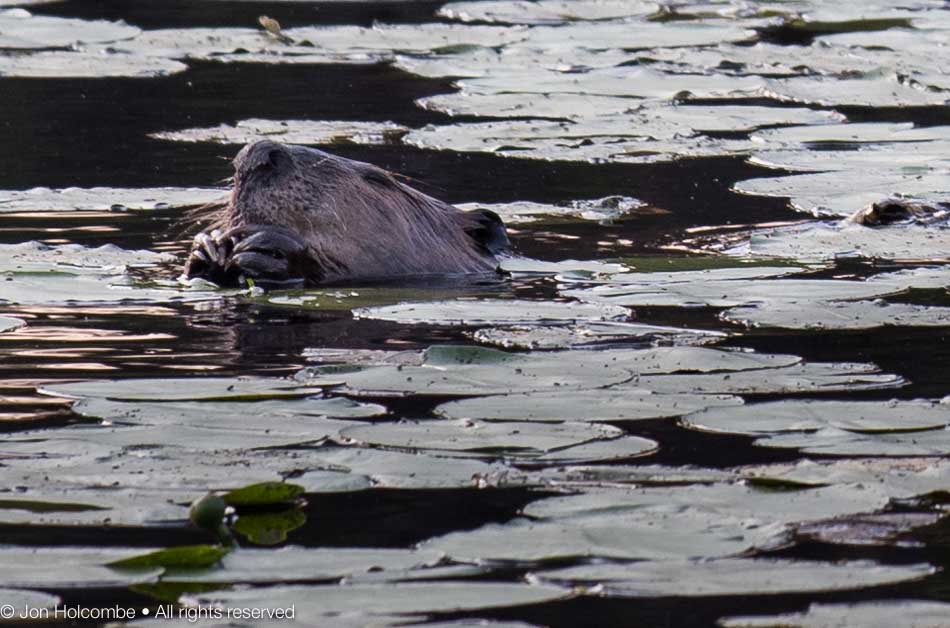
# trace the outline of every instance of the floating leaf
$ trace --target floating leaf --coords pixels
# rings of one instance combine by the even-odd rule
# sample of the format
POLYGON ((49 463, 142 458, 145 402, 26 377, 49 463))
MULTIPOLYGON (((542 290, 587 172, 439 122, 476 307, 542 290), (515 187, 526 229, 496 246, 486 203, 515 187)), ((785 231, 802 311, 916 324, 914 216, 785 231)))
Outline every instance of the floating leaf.
POLYGON ((53 246, 34 241, 18 244, 0 244, 0 272, 32 272, 106 273, 122 272, 127 268, 149 267, 174 261, 175 257, 166 253, 157 253, 146 250, 126 250, 111 244, 91 248, 76 244, 53 246))
POLYGON ((561 326, 528 326, 494 327, 479 329, 471 336, 478 342, 507 349, 555 349, 588 348, 616 343, 668 343, 676 346, 708 344, 721 340, 726 334, 716 331, 667 327, 637 323, 607 322, 594 322, 577 325, 561 326))
POLYGON ((181 62, 168 59, 118 53, 108 54, 67 51, 41 51, 29 54, 7 55, 0 55, 0 75, 7 77, 42 78, 68 78, 159 77, 184 72, 189 67, 181 62))
POLYGON ((950 604, 932 601, 892 599, 885 601, 870 601, 853 604, 812 604, 806 611, 772 616, 734 616, 721 619, 717 623, 724 628, 789 628, 836 628, 843 625, 858 625, 870 628, 890 628, 897 625, 919 628, 942 628, 950 611, 950 604))
POLYGON ((808 330, 853 330, 886 327, 923 327, 950 326, 950 308, 892 303, 876 300, 867 301, 843 302, 839 301, 783 304, 779 307, 766 304, 733 308, 724 311, 720 316, 725 320, 751 327, 773 327, 808 330))
POLYGON ((166 401, 189 400, 197 401, 254 400, 304 397, 322 392, 320 386, 338 384, 340 381, 325 384, 312 380, 305 387, 291 380, 277 378, 227 377, 135 379, 89 381, 70 384, 57 384, 39 389, 42 393, 60 397, 83 398, 101 398, 132 401, 166 401))
POLYGON ((391 306, 363 308, 352 311, 355 318, 387 320, 407 324, 420 324, 479 326, 525 324, 535 323, 544 324, 561 324, 588 321, 623 320, 629 317, 629 311, 622 307, 552 301, 502 300, 479 299, 468 300, 441 301, 425 303, 407 303, 391 306))
POLYGON ((348 578, 370 572, 384 572, 380 575, 396 578, 408 571, 438 563, 440 556, 437 552, 399 549, 351 548, 323 548, 286 547, 277 549, 243 549, 223 555, 219 567, 208 571, 165 575, 162 581, 171 582, 239 583, 272 583, 310 580, 315 581, 348 578))
POLYGON ((143 553, 140 548, 115 548, 105 547, 87 548, 65 547, 29 547, 5 546, 0 552, 4 567, 0 580, 0 586, 22 589, 34 588, 59 590, 65 589, 118 588, 136 584, 156 582, 164 568, 156 566, 118 571, 105 564, 143 553))
POLYGON ((26 325, 26 321, 17 318, 2 316, 0 316, 0 333, 16 329, 25 325, 26 325))
POLYGON ((227 190, 208 188, 166 188, 124 189, 102 187, 86 188, 71 187, 62 189, 36 188, 21 191, 9 190, 0 191, 0 213, 32 211, 62 211, 85 210, 106 211, 112 209, 147 210, 171 207, 187 207, 196 206, 225 199, 227 190))
POLYGON ((201 545, 177 547, 114 561, 107 563, 107 566, 122 569, 160 568, 169 569, 202 569, 218 563, 230 550, 219 546, 201 545))
POLYGON ((917 400, 880 402, 876 401, 842 401, 783 400, 732 408, 711 408, 697 412, 680 420, 684 426, 707 431, 749 435, 753 436, 778 432, 808 432, 831 428, 861 433, 894 432, 940 429, 950 424, 950 405, 917 400))
POLYGON ((645 390, 630 390, 616 391, 608 389, 595 391, 574 391, 567 393, 548 392, 476 398, 450 402, 439 406, 434 413, 452 419, 477 419, 482 420, 555 422, 560 421, 600 421, 609 422, 653 419, 680 416, 697 410, 714 406, 730 406, 741 405, 742 399, 725 395, 655 394, 645 390))
MULTIPOLYGON (((545 424, 518 422, 502 423, 484 423, 472 421, 427 421, 408 424, 377 424, 346 429, 341 432, 342 437, 358 442, 377 446, 464 453, 470 456, 491 458, 505 456, 533 459, 552 452, 598 440, 619 438, 623 432, 613 427, 574 422, 549 425, 545 424)), ((640 438, 636 444, 626 449, 631 457, 655 448, 655 442, 640 438)))
POLYGON ((292 502, 304 492, 304 488, 296 484, 280 482, 264 482, 233 490, 222 496, 227 504, 236 507, 251 507, 282 504, 292 502))
POLYGON ((855 561, 839 563, 765 559, 721 559, 708 561, 673 561, 593 564, 536 573, 540 581, 560 584, 575 583, 600 583, 604 585, 608 596, 629 597, 684 597, 778 594, 851 590, 920 579, 934 573, 933 567, 925 564, 885 566, 868 561, 855 561))
POLYGON ((180 601, 186 606, 205 606, 211 604, 220 604, 226 607, 294 608, 296 612, 312 621, 327 617, 332 623, 342 614, 364 616, 446 613, 510 607, 554 601, 571 597, 571 590, 550 586, 537 586, 514 583, 470 582, 447 582, 442 583, 366 584, 311 586, 281 586, 224 591, 185 597, 180 601))
POLYGON ((336 143, 381 144, 389 143, 409 129, 391 122, 372 122, 309 120, 279 120, 249 119, 239 121, 234 125, 223 124, 216 127, 206 128, 196 128, 156 133, 150 135, 157 139, 185 142, 212 142, 224 144, 244 144, 263 139, 269 139, 286 143, 301 144, 332 144, 336 143))
POLYGON ((140 29, 122 22, 96 21, 43 16, 35 16, 22 9, 0 10, 0 48, 25 50, 29 49, 66 48, 83 43, 104 43, 133 38, 140 33, 140 29))
MULTIPOLYGON (((468 203, 457 205, 461 210, 487 209, 500 215, 506 223, 512 224, 536 221, 554 217, 570 217, 598 221, 612 220, 640 211, 646 204, 632 197, 610 196, 599 199, 571 201, 568 203, 556 205, 526 201, 488 204, 484 203, 468 203)), ((514 263, 515 267, 522 261, 503 259, 501 266, 506 269, 506 262, 514 263)), ((662 212, 655 209, 644 209, 645 213, 653 214, 662 212)), ((595 261, 588 263, 596 265, 595 261)))

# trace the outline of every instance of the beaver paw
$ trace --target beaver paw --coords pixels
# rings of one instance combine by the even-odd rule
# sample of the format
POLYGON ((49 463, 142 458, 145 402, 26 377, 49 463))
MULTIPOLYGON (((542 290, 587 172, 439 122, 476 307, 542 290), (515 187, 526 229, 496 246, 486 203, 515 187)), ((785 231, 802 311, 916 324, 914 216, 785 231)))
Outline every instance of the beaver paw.
POLYGON ((234 242, 221 240, 221 231, 216 229, 209 232, 198 233, 194 238, 192 248, 182 274, 187 278, 203 278, 223 286, 237 284, 237 276, 229 276, 227 269, 229 258, 234 242))
POLYGON ((234 243, 226 268, 267 287, 285 287, 304 284, 305 276, 302 263, 306 260, 307 245, 296 233, 284 227, 273 225, 240 225, 221 234, 222 241, 234 243))
POLYGON ((302 261, 306 259, 306 243, 293 232, 286 228, 272 225, 242 225, 223 232, 215 230, 197 235, 185 271, 186 277, 202 277, 223 286, 248 284, 248 278, 265 287, 286 287, 304 284, 302 261))

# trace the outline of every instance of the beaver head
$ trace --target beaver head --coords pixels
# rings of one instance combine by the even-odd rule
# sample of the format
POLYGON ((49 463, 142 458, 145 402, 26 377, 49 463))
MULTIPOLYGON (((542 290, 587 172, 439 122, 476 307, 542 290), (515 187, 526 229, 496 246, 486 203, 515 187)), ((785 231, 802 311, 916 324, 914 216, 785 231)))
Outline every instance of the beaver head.
POLYGON ((464 212, 410 187, 379 167, 306 147, 261 140, 245 146, 234 160, 234 185, 227 204, 215 215, 215 228, 198 235, 184 274, 189 277, 201 276, 226 285, 240 284, 243 277, 266 282, 302 282, 309 285, 352 280, 360 281, 424 275, 443 275, 493 272, 498 264, 494 256, 509 246, 501 218, 489 211, 464 212))

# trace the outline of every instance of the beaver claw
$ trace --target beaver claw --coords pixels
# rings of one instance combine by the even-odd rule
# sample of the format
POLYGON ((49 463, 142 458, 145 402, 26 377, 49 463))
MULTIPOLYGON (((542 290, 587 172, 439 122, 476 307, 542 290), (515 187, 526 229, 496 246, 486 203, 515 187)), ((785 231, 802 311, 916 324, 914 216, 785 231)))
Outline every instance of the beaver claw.
POLYGON ((194 239, 193 247, 185 268, 185 277, 201 277, 223 286, 246 285, 249 279, 266 287, 285 287, 303 284, 305 279, 300 262, 306 258, 306 245, 302 239, 287 228, 273 225, 242 225, 223 232, 215 229, 209 233, 200 233, 194 239))

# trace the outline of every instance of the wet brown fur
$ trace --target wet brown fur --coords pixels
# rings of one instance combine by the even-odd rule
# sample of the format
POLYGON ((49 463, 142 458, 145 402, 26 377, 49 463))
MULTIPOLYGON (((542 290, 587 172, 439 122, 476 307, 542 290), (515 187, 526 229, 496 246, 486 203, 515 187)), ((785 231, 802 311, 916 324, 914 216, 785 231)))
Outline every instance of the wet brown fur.
POLYGON ((223 231, 245 225, 276 225, 290 229, 304 240, 313 268, 306 271, 308 284, 434 274, 486 273, 497 269, 494 253, 507 242, 501 220, 489 212, 464 212, 418 191, 396 179, 394 175, 373 165, 344 158, 302 146, 287 145, 265 140, 246 145, 236 157, 232 192, 225 203, 213 203, 193 211, 187 219, 205 230, 218 229, 223 231))

